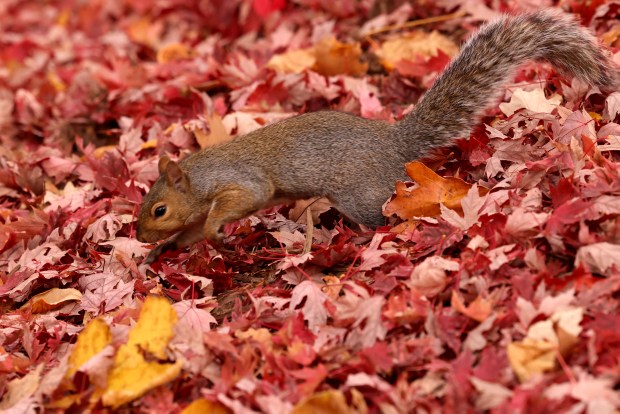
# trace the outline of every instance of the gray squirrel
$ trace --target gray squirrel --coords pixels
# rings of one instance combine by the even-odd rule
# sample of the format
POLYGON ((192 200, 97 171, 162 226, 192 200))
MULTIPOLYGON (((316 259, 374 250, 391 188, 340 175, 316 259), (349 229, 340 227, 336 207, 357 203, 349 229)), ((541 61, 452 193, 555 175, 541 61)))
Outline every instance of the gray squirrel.
POLYGON ((190 245, 204 238, 216 242, 223 238, 222 227, 257 211, 286 201, 321 196, 327 197, 342 214, 353 221, 371 227, 383 225, 382 205, 392 194, 396 180, 405 180, 404 164, 427 154, 433 148, 449 145, 454 138, 467 136, 487 108, 495 102, 504 84, 510 80, 519 66, 529 60, 547 60, 562 74, 571 75, 606 92, 614 90, 619 84, 618 72, 588 30, 580 26, 570 17, 558 11, 544 10, 516 16, 505 16, 485 25, 465 43, 460 52, 412 111, 400 121, 392 124, 335 111, 322 111, 303 114, 266 126, 221 145, 196 152, 178 163, 165 156, 159 160, 160 176, 143 200, 138 218, 137 237, 141 242, 153 242, 172 236, 150 252, 146 262, 151 263, 164 251, 190 245))

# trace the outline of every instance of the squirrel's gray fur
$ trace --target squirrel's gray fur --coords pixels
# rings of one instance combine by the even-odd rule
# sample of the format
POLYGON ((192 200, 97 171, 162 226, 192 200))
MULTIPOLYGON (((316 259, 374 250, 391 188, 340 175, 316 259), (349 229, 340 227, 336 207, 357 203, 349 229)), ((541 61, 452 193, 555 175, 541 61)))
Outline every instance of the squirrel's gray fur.
POLYGON ((173 177, 183 176, 187 185, 179 187, 164 166, 161 176, 144 200, 139 219, 138 237, 143 240, 154 241, 181 231, 166 248, 189 244, 202 237, 219 238, 222 225, 282 200, 327 196, 345 216, 356 222, 371 226, 383 225, 382 205, 391 196, 396 181, 405 179, 404 164, 427 154, 432 148, 448 145, 454 138, 467 136, 487 108, 495 102, 505 83, 511 80, 517 67, 531 59, 548 61, 561 72, 572 75, 607 92, 618 86, 618 73, 590 33, 562 12, 544 10, 517 16, 506 16, 485 25, 473 35, 416 107, 402 121, 391 124, 333 111, 308 113, 275 123, 219 146, 202 150, 169 168, 181 168, 173 177), (152 217, 152 206, 167 199, 169 208, 182 201, 185 212, 159 222, 152 217))

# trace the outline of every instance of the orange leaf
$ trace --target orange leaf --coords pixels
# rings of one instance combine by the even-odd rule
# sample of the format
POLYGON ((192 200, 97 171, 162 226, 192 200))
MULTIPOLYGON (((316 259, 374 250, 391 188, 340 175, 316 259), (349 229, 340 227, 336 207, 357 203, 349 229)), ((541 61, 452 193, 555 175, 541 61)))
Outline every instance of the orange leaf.
POLYGON ((192 52, 189 47, 181 43, 171 43, 164 46, 158 50, 157 55, 157 61, 160 63, 167 63, 173 61, 188 59, 192 56, 192 52))
POLYGON ((395 214, 402 219, 409 219, 413 217, 435 217, 440 215, 440 204, 458 212, 462 212, 461 200, 467 193, 471 185, 456 177, 443 178, 420 162, 415 161, 407 164, 407 173, 419 186, 409 190, 404 182, 396 182, 396 196, 385 206, 385 214, 389 216, 395 214))
POLYGON ((316 63, 315 51, 312 47, 307 49, 301 49, 290 51, 285 53, 272 56, 266 66, 280 73, 300 73, 307 69, 312 68, 316 63))
POLYGON ((99 159, 103 157, 106 152, 118 150, 116 145, 105 145, 96 148, 93 153, 94 158, 99 159))
POLYGON ((204 399, 200 399, 194 401, 181 411, 181 414, 200 414, 204 413, 217 414, 228 414, 232 411, 218 402, 212 402, 208 400, 204 399))
POLYGON ((342 392, 338 390, 331 390, 318 393, 311 396, 296 405, 291 412, 293 414, 326 414, 347 413, 351 412, 346 402, 346 398, 342 392))
POLYGON ((333 76, 341 74, 354 75, 361 75, 366 73, 369 65, 360 62, 361 51, 361 47, 359 43, 351 44, 342 43, 333 38, 326 38, 317 44, 315 48, 316 63, 315 70, 319 73, 326 76, 333 76))
POLYGON ((488 318, 492 311, 492 301, 483 298, 479 295, 469 306, 465 306, 457 292, 453 289, 451 302, 454 309, 468 317, 477 321, 482 322, 488 318))
POLYGON ((215 146, 230 141, 232 138, 227 132, 224 126, 221 118, 216 112, 211 115, 207 114, 204 116, 208 120, 210 131, 206 132, 199 128, 193 130, 195 136, 198 143, 201 148, 205 148, 215 146))

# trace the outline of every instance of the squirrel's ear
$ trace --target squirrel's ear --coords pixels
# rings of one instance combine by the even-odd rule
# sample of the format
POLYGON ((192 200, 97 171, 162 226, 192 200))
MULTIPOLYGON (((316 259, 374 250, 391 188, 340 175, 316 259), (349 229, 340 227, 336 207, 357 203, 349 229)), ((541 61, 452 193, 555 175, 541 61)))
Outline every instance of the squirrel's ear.
POLYGON ((166 167, 171 160, 170 159, 168 156, 162 156, 159 161, 158 164, 158 168, 160 175, 164 174, 165 170, 166 172, 166 167))
MULTIPOLYGON (((189 192, 189 180, 185 173, 181 169, 177 163, 168 159, 168 161, 165 165, 165 169, 164 173, 167 184, 174 187, 178 191, 185 192, 189 192)), ((161 159, 160 164, 161 166, 161 159)))

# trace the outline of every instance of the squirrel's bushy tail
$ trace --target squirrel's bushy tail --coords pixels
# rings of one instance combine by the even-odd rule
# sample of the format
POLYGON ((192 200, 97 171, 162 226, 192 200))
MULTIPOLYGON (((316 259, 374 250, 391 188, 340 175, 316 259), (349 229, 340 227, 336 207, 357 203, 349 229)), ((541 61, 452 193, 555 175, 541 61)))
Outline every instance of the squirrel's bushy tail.
POLYGON ((569 16, 558 11, 543 10, 537 12, 516 16, 505 16, 482 27, 479 32, 465 43, 460 53, 429 90, 423 99, 407 117, 395 125, 399 135, 403 140, 408 137, 413 155, 420 156, 412 139, 424 141, 423 146, 427 148, 445 145, 450 139, 466 136, 490 104, 494 103, 504 84, 511 80, 517 67, 529 60, 545 60, 551 63, 560 73, 572 75, 607 92, 614 90, 619 84, 618 72, 599 46, 594 36, 586 29, 580 26, 569 16))

